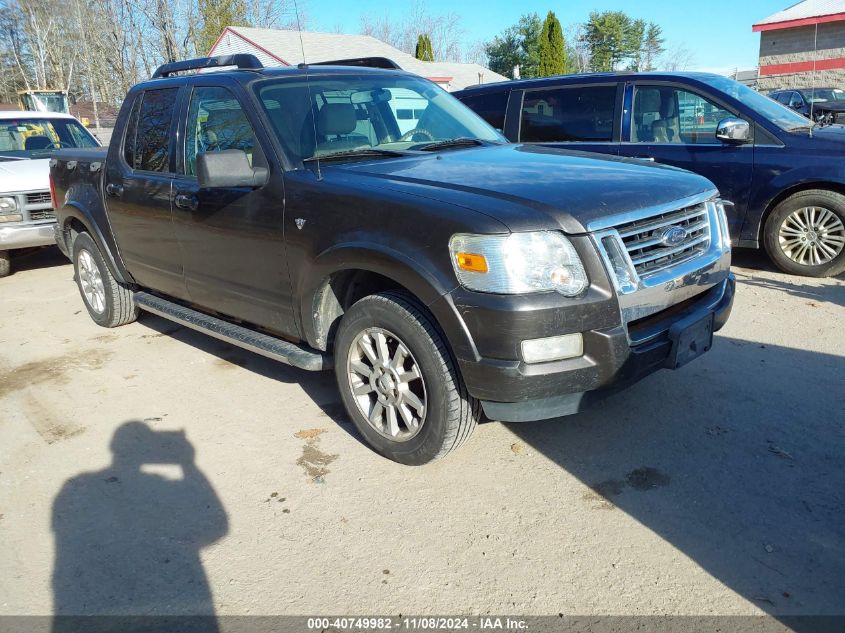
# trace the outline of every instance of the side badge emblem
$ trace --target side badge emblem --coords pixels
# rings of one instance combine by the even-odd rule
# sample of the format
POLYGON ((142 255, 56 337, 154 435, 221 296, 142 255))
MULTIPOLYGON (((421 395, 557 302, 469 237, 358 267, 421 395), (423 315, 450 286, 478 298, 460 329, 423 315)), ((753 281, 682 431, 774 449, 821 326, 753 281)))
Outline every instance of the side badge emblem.
POLYGON ((306 222, 306 220, 302 218, 295 218, 295 223, 298 229, 301 230, 304 226, 306 222))

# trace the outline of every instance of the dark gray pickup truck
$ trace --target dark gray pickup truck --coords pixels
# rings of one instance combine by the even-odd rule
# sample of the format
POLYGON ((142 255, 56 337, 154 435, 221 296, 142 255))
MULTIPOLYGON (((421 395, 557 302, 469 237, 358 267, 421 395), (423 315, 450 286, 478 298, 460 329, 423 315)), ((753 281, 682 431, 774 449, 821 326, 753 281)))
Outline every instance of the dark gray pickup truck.
POLYGON ((731 310, 734 290, 724 206, 708 179, 674 168, 508 143, 498 132, 433 83, 391 67, 387 60, 359 60, 389 68, 344 65, 264 70, 252 55, 169 63, 127 94, 108 150, 68 150, 55 153, 50 174, 58 215, 57 242, 74 263, 81 294, 92 320, 107 328, 130 323, 142 309, 307 371, 334 368, 345 409, 365 439, 381 454, 405 464, 420 464, 441 457, 464 442, 481 416, 504 421, 536 420, 575 413, 602 395, 662 368, 677 368, 707 351, 731 310), (184 71, 234 65, 234 70, 188 74, 184 71))

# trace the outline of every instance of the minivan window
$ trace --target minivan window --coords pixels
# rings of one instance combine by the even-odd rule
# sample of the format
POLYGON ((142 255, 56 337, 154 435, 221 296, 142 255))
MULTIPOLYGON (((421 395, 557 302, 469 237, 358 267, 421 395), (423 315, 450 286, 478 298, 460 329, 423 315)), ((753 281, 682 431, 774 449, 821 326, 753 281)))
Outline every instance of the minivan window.
POLYGON ((813 125, 806 117, 768 97, 734 80, 714 75, 703 75, 695 77, 718 91, 726 94, 742 103, 746 107, 754 111, 762 117, 772 122, 785 131, 790 131, 809 128, 813 125))
POLYGON ((505 116, 509 94, 509 90, 499 90, 499 91, 482 94, 471 94, 461 98, 462 102, 478 114, 493 127, 500 130, 504 129, 505 121, 505 116))
POLYGON ((520 140, 524 142, 611 142, 613 135, 613 124, 616 101, 617 89, 615 85, 583 86, 543 89, 527 91, 524 96, 522 110, 520 140))
POLYGON ((632 142, 668 144, 708 144, 717 143, 715 134, 719 121, 735 115, 699 95, 685 90, 666 86, 636 86, 634 99, 631 138, 632 142))
POLYGON ((169 172, 170 142, 170 128, 179 88, 146 90, 133 107, 124 144, 124 154, 126 161, 133 169, 146 171, 161 172, 169 172))

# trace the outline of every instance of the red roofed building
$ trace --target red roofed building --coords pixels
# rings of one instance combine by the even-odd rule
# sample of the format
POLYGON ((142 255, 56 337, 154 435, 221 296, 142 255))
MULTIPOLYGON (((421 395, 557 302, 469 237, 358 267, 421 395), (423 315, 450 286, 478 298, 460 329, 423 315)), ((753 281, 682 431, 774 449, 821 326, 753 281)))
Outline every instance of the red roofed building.
POLYGON ((761 33, 758 88, 762 91, 786 88, 823 87, 845 87, 845 0, 804 0, 753 25, 753 31, 761 33))

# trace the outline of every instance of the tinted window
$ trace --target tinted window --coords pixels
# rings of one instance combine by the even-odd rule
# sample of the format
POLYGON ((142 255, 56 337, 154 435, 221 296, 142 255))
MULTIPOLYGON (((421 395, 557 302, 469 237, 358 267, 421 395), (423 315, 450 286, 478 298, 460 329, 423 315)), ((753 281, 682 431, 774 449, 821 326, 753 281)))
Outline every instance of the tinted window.
POLYGON ((588 86, 529 91, 524 95, 520 139, 525 142, 608 142, 612 140, 617 88, 614 84, 610 86, 588 86))
POLYGON ((635 93, 631 137, 632 142, 668 144, 700 144, 717 143, 715 135, 718 122, 735 115, 698 94, 675 88, 656 86, 637 86, 635 93))
POLYGON ((489 123, 493 127, 499 129, 504 129, 505 120, 505 116, 509 91, 500 91, 483 94, 472 94, 459 98, 463 103, 473 110, 489 123))
POLYGON ((774 95, 777 101, 788 106, 790 93, 786 92, 781 92, 774 95))
POLYGON ((803 100, 800 94, 796 92, 790 93, 790 99, 789 103, 790 107, 801 107, 803 104, 803 100))
POLYGON ((185 154, 185 172, 190 175, 195 175, 196 156, 201 153, 236 149, 244 151, 251 163, 255 144, 254 132, 239 102, 229 90, 221 87, 201 87, 195 89, 192 94, 187 123, 185 154))
POLYGON ((165 172, 169 170, 170 129, 178 88, 147 90, 140 96, 133 109, 127 131, 124 147, 124 155, 128 164, 134 169, 149 171, 165 172))

